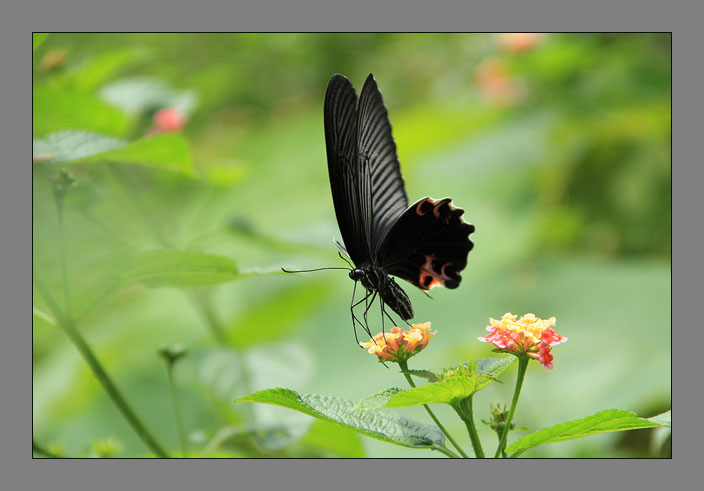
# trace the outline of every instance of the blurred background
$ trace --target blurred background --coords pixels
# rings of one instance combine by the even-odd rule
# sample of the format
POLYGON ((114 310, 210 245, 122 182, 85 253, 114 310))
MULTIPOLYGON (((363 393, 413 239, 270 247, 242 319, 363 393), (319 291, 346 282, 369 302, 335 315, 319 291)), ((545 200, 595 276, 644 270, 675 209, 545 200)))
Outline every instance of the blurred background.
MULTIPOLYGON (((387 105, 410 202, 424 196, 451 197, 475 226, 474 246, 458 290, 432 290, 432 300, 405 282, 419 322, 431 321, 438 334, 409 367, 436 370, 494 354, 478 340, 490 318, 509 312, 557 318, 557 331, 570 341, 553 349, 555 369, 530 364, 515 423, 532 431, 610 408, 627 409, 647 418, 670 408, 671 388, 671 80, 670 34, 512 34, 52 34, 36 38, 33 60, 33 272, 62 305, 67 302, 80 331, 137 413, 172 454, 180 455, 179 431, 161 348, 179 345, 186 351, 171 371, 187 455, 218 457, 438 457, 436 453, 389 445, 282 408, 231 402, 256 390, 278 387, 354 400, 392 386, 405 387, 404 378, 355 345, 349 310, 353 284, 343 270, 284 276, 278 268, 344 267, 331 238, 340 238, 329 189, 322 118, 323 92, 332 73, 344 73, 359 90, 367 74, 373 72, 387 105), (204 252, 233 259, 240 273, 234 281, 194 289, 115 285, 113 281, 126 256, 161 249, 204 252), (66 286, 62 283, 62 234, 65 240, 66 286), (63 234, 59 223, 56 202, 63 203, 63 234)), ((151 454, 119 413, 63 331, 54 326, 50 308, 35 289, 33 328, 33 425, 35 442, 62 456, 146 457, 151 454)), ((648 431, 610 434, 536 448, 524 457, 637 457, 669 455, 663 433, 648 431)), ((485 448, 493 448, 496 437, 479 420, 488 418, 489 404, 510 403, 516 366, 474 398, 475 416, 485 448)), ((439 406, 435 413, 466 449, 471 449, 464 425, 452 411, 439 406)), ((409 408, 407 417, 431 423, 422 408, 409 408)))

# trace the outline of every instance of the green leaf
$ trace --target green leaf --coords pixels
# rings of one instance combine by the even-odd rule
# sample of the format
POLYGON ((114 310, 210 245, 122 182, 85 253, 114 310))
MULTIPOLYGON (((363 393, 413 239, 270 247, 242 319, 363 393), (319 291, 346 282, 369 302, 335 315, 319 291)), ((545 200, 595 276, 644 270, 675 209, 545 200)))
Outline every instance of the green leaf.
POLYGON ((612 409, 602 411, 582 419, 568 422, 534 432, 521 438, 512 444, 506 449, 509 453, 525 451, 543 444, 561 442, 602 433, 636 429, 659 427, 663 425, 638 417, 635 413, 625 410, 612 409))
POLYGON ((430 382, 436 382, 441 380, 440 376, 431 371, 427 370, 419 370, 409 369, 406 373, 417 377, 426 379, 430 382))
POLYGON ((180 173, 190 177, 194 176, 188 143, 182 135, 164 133, 142 138, 131 142, 87 131, 61 131, 33 140, 33 157, 35 161, 59 163, 83 163, 111 161, 141 165, 180 173))
POLYGON ((647 420, 658 424, 667 427, 671 428, 671 411, 665 411, 667 412, 652 417, 647 419, 647 420))
POLYGON ((101 53, 90 59, 80 67, 76 73, 71 74, 71 79, 75 87, 84 91, 93 90, 105 82, 119 70, 129 64, 139 60, 144 57, 145 52, 141 49, 129 48, 122 48, 101 53))
POLYGON ((412 448, 430 448, 444 445, 444 436, 437 427, 415 422, 402 416, 382 410, 356 411, 353 402, 332 397, 313 395, 302 395, 290 389, 278 388, 260 391, 235 400, 235 402, 257 402, 280 406, 296 410, 322 420, 329 421, 354 430, 367 436, 391 443, 412 448))
POLYGON ((475 392, 475 381, 473 377, 470 377, 458 375, 447 380, 418 387, 398 393, 391 398, 385 407, 405 407, 424 404, 439 403, 446 403, 451 404, 460 401, 475 392))
POLYGON ((385 406, 393 396, 403 391, 403 389, 397 388, 389 388, 358 400, 354 407, 355 410, 360 410, 379 409, 385 406))
POLYGON ((38 137, 52 132, 64 130, 89 130, 113 136, 120 136, 125 134, 128 126, 128 119, 120 110, 90 94, 74 90, 38 85, 33 87, 33 134, 38 137))
POLYGON ((33 33, 33 51, 34 51, 45 41, 49 34, 50 33, 40 33, 37 32, 33 33))
POLYGON ((365 454, 363 442, 359 434, 351 429, 326 421, 318 419, 311 426, 309 430, 299 443, 320 450, 328 452, 334 456, 344 458, 364 458, 365 454))
POLYGON ((477 370, 473 373, 477 376, 476 383, 475 392, 484 388, 494 381, 501 383, 502 382, 496 379, 504 370, 518 359, 514 356, 509 356, 505 358, 485 358, 476 360, 476 364, 477 370))
POLYGON ((183 136, 171 133, 163 133, 146 137, 134 141, 129 144, 106 153, 99 157, 103 160, 137 164, 177 172, 189 176, 194 176, 191 160, 189 144, 183 136))
POLYGON ((112 261, 112 267, 120 285, 141 284, 150 287, 192 288, 223 283, 239 279, 240 275, 235 262, 228 258, 199 252, 166 250, 146 252, 112 261))

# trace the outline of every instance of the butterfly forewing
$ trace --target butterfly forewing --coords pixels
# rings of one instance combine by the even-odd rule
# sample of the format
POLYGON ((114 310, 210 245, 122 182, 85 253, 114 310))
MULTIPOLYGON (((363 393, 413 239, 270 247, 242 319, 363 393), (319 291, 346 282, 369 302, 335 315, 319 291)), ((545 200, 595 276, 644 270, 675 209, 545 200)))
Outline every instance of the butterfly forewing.
POLYGON ((386 108, 373 76, 370 74, 367 78, 360 95, 358 111, 357 135, 360 168, 365 170, 362 176, 362 198, 364 207, 369 206, 371 219, 368 225, 372 258, 375 259, 379 247, 384 237, 396 220, 408 206, 408 202, 397 156, 396 149, 386 108))
POLYGON ((358 265, 370 261, 370 251, 368 225, 371 221, 369 206, 363 202, 368 200, 368 191, 362 192, 360 183, 364 173, 360 169, 357 140, 357 99, 354 89, 348 79, 336 73, 330 80, 326 91, 324 107, 324 123, 329 175, 335 211, 340 230, 346 249, 354 263, 358 265), (367 197, 363 198, 364 193, 367 197))

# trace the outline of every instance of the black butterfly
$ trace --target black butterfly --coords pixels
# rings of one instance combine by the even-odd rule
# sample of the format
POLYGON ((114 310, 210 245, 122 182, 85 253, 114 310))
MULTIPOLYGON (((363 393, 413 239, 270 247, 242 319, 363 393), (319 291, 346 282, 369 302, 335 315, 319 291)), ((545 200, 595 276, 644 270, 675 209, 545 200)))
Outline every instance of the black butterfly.
POLYGON ((362 89, 358 103, 353 86, 346 77, 336 73, 327 84, 324 107, 324 122, 329 175, 336 216, 345 247, 335 241, 338 246, 355 264, 349 275, 355 282, 360 281, 367 295, 355 304, 353 292, 352 317, 369 332, 365 317, 377 294, 382 298, 382 322, 385 303, 406 322, 414 316, 413 308, 407 295, 389 274, 405 279, 424 291, 437 286, 456 289, 461 281, 460 271, 467 265, 467 255, 474 245, 468 237, 476 228, 462 219, 463 210, 452 206, 450 198, 435 200, 429 197, 422 198, 409 207, 386 109, 373 75, 369 74, 362 89), (354 308, 365 302, 364 325, 354 316, 354 308))

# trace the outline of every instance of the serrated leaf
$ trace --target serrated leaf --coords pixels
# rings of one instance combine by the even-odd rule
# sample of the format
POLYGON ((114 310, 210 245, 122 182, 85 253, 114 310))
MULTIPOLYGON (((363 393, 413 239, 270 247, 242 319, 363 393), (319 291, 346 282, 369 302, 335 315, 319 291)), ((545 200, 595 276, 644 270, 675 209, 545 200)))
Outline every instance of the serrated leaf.
POLYGON ((671 428, 671 411, 667 411, 660 414, 647 419, 647 420, 658 424, 667 427, 671 428))
POLYGON ((403 391, 403 389, 397 388, 390 388, 365 397, 356 402, 353 409, 358 410, 380 409, 385 406, 390 399, 395 395, 403 391))
POLYGON ((163 250, 143 253, 113 261, 113 266, 119 285, 140 284, 150 287, 192 288, 223 283, 235 280, 240 277, 235 261, 229 258, 199 252, 163 250))
POLYGON ((43 138, 34 138, 33 143, 33 158, 43 157, 41 161, 64 163, 102 154, 103 153, 124 146, 127 142, 120 139, 86 131, 76 131, 69 130, 52 133, 43 138))
POLYGON ((385 407, 405 407, 424 404, 439 403, 445 403, 449 404, 458 402, 472 394, 475 390, 475 381, 472 377, 462 376, 458 375, 447 380, 403 391, 393 396, 388 402, 385 407))
POLYGON ((42 33, 37 32, 33 33, 33 51, 34 51, 45 41, 49 34, 50 33, 42 33))
POLYGON ((496 377, 502 373, 507 368, 518 359, 514 356, 509 356, 504 358, 484 358, 476 360, 476 374, 492 377, 496 377))
POLYGON ((476 377, 476 383, 475 392, 484 388, 494 381, 501 383, 497 378, 502 372, 518 359, 514 356, 510 356, 505 358, 483 358, 475 361, 477 369, 474 373, 476 377))
POLYGON ((405 372, 416 377, 427 379, 430 382, 436 382, 440 380, 440 376, 431 371, 427 370, 418 370, 410 369, 405 372))
POLYGON ((88 130, 112 136, 120 136, 125 134, 128 126, 127 117, 117 108, 99 99, 91 94, 74 90, 38 85, 33 87, 33 135, 41 136, 54 132, 64 130, 88 130))
POLYGON ((275 405, 293 409, 317 418, 335 423, 374 438, 399 445, 414 448, 430 448, 444 445, 444 436, 437 427, 416 422, 394 413, 381 410, 358 411, 354 409, 354 402, 332 397, 313 395, 302 395, 290 389, 278 388, 261 391, 235 400, 235 402, 257 402, 275 405))
POLYGON ((611 409, 602 411, 582 419, 568 422, 534 432, 521 438, 512 444, 506 449, 509 453, 525 451, 543 444, 561 442, 593 435, 603 433, 636 429, 661 427, 661 424, 640 418, 635 413, 625 410, 611 409))
POLYGON ((194 176, 190 156, 190 149, 187 141, 180 135, 163 133, 139 139, 131 142, 87 131, 59 131, 33 141, 33 155, 35 160, 64 164, 112 161, 141 165, 180 173, 190 177, 194 176))

